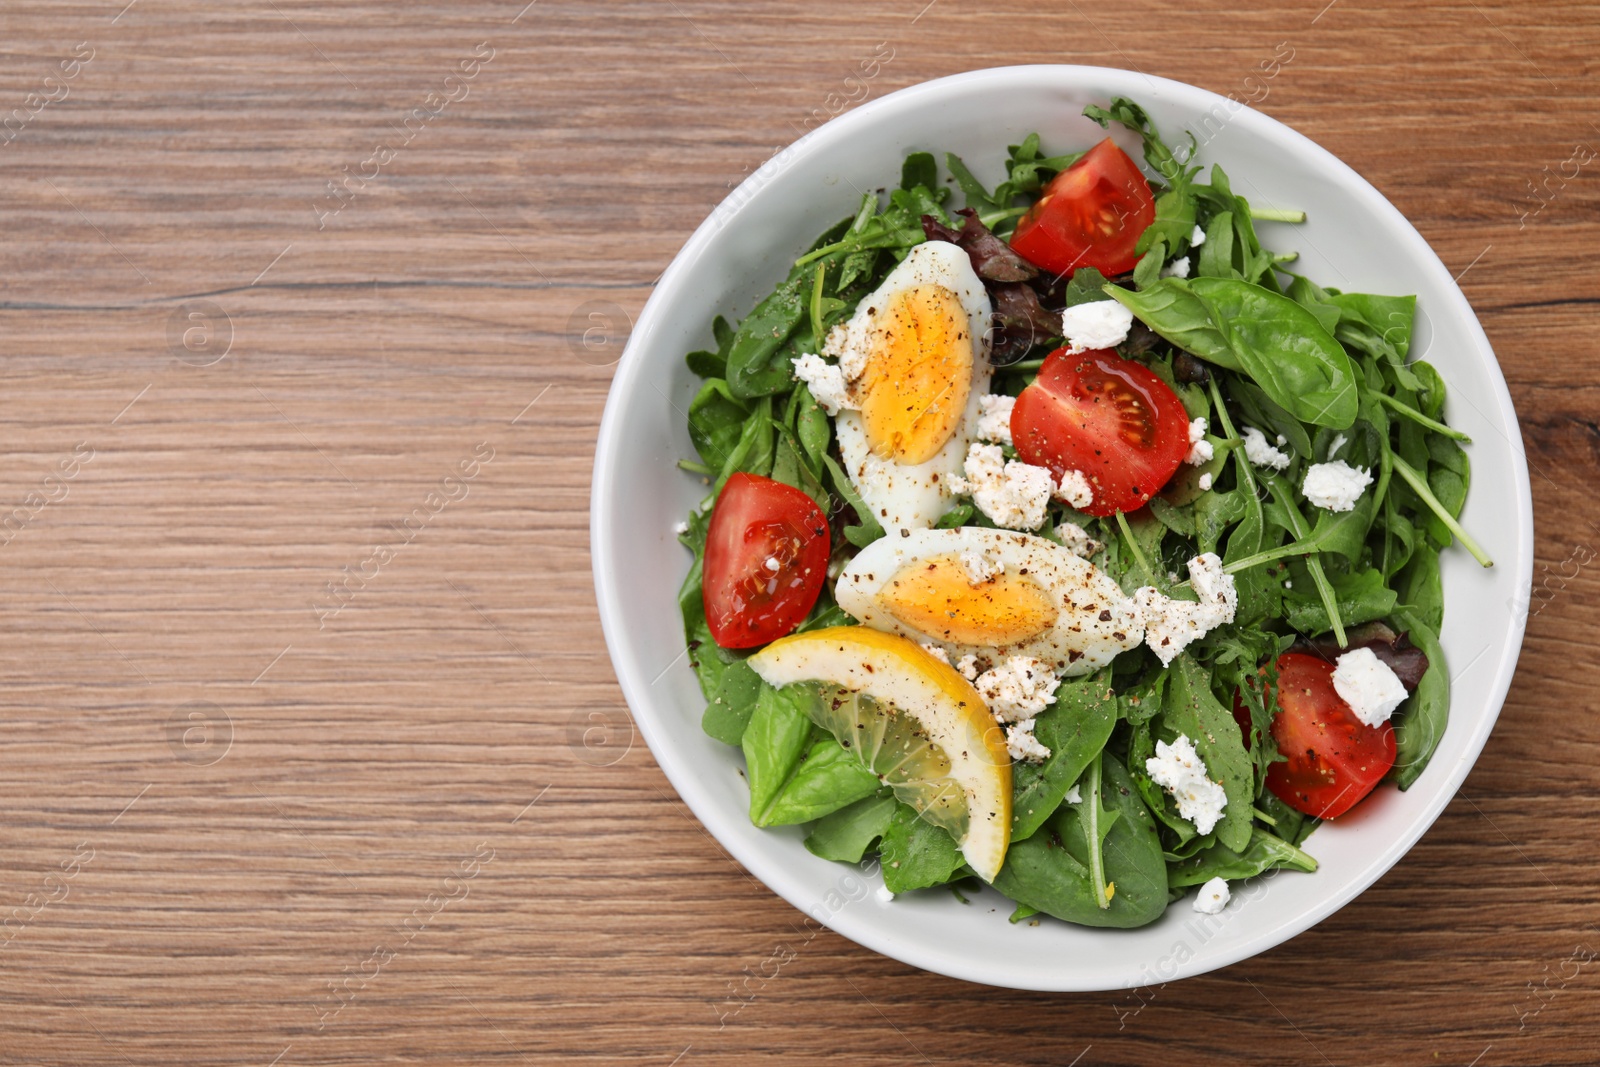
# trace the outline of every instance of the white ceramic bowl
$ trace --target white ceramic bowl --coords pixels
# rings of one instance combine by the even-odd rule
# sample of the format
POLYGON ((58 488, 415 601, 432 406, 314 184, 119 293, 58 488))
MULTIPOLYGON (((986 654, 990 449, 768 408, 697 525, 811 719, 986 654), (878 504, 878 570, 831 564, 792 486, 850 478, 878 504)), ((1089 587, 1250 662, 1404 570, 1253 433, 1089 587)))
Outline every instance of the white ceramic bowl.
MULTIPOLYGON (((1508 688, 1521 643, 1533 545, 1530 490, 1515 413, 1490 345, 1448 271, 1406 219, 1359 175, 1317 145, 1271 118, 1193 86, 1119 70, 1070 66, 1021 66, 971 72, 907 88, 839 117, 790 146, 742 183, 694 234, 661 278, 637 323, 617 371, 600 431, 592 492, 592 560, 602 622, 622 690, 655 757, 692 811, 739 862, 797 908, 862 945, 915 966, 980 983, 1034 990, 1100 990, 1154 984, 1228 965, 1277 945, 1339 909, 1393 866, 1431 825, 1461 784, 1488 737, 1508 688), (1046 919, 1037 926, 1009 924, 1010 903, 990 889, 963 905, 947 892, 931 891, 888 900, 876 875, 814 857, 802 847, 799 829, 761 830, 749 824, 741 755, 700 731, 703 700, 687 660, 675 595, 689 562, 672 529, 706 492, 700 480, 675 470, 675 459, 694 456, 684 412, 699 383, 684 366, 684 352, 711 346, 710 319, 718 312, 736 321, 773 287, 816 234, 856 209, 862 191, 894 185, 910 151, 956 152, 990 187, 1002 177, 1006 146, 1037 130, 1051 152, 1085 147, 1105 134, 1080 112, 1117 94, 1138 101, 1174 147, 1190 129, 1201 137, 1200 162, 1219 162, 1252 204, 1307 210, 1305 225, 1261 224, 1263 241, 1278 250, 1299 249, 1297 269, 1318 282, 1350 291, 1419 295, 1414 353, 1436 364, 1450 387, 1448 419, 1472 436, 1473 483, 1463 520, 1497 563, 1484 571, 1457 545, 1444 554, 1446 618, 1441 639, 1455 680, 1450 725, 1431 764, 1409 792, 1383 786, 1350 816, 1317 829, 1306 846, 1322 863, 1317 874, 1287 873, 1238 886, 1234 901, 1219 917, 1200 916, 1183 899, 1154 924, 1135 930, 1092 930, 1046 919)), ((1120 130, 1113 135, 1138 159, 1137 141, 1120 130)))

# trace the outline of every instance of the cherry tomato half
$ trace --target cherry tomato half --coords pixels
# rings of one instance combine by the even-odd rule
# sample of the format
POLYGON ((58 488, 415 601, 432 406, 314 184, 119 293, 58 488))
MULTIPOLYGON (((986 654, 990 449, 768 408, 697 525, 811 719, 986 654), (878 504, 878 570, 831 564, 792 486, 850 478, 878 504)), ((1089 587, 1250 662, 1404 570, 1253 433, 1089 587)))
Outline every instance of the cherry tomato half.
POLYGON ((1140 508, 1169 480, 1189 450, 1187 413, 1179 397, 1148 367, 1107 350, 1092 350, 1073 355, 1060 348, 1047 357, 1033 383, 1023 390, 1012 411, 1011 430, 1018 454, 1026 463, 1049 468, 1058 480, 1068 470, 1079 470, 1088 478, 1094 493, 1093 503, 1081 510, 1100 517, 1140 508))
MULTIPOLYGON (((1272 724, 1272 738, 1288 762, 1276 762, 1268 769, 1267 786, 1280 800, 1296 810, 1320 818, 1333 818, 1345 813, 1375 787, 1393 765, 1397 754, 1394 730, 1387 721, 1375 728, 1362 723, 1335 690, 1332 680, 1335 665, 1317 656, 1291 652, 1279 657, 1277 693, 1279 711, 1272 724)), ((1233 713, 1248 737, 1250 716, 1236 694, 1233 713)))
POLYGON ((1107 137, 1053 179, 1019 223, 1010 243, 1013 249, 1029 261, 1058 275, 1067 275, 1080 267, 1093 267, 1109 277, 1131 270, 1137 261, 1136 247, 1140 237, 1155 218, 1155 200, 1149 185, 1132 159, 1107 137))
POLYGON ((727 480, 713 508, 704 556, 703 603, 712 637, 723 648, 746 648, 764 644, 790 633, 810 612, 824 585, 831 546, 827 520, 818 505, 801 490, 764 477, 737 472, 727 480))

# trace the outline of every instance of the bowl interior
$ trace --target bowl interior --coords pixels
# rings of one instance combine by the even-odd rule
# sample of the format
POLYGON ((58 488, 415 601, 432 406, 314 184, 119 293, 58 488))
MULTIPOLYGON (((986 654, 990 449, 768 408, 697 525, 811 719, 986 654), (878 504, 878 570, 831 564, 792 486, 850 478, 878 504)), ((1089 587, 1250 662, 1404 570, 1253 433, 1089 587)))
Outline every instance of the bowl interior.
MULTIPOLYGON (((1446 268, 1399 212, 1354 172, 1310 141, 1266 116, 1195 87, 1123 71, 1068 65, 983 70, 905 89, 836 119, 785 150, 740 186, 694 235, 664 275, 633 332, 608 401, 596 459, 592 514, 593 559, 602 621, 623 692, 656 759, 695 814, 743 865, 797 908, 865 946, 919 967, 986 984, 1044 990, 1111 989, 1162 982, 1226 965, 1280 943, 1339 908, 1390 868, 1437 817, 1471 767, 1501 706, 1519 652, 1532 557, 1531 499, 1516 417, 1489 344, 1446 268), (1141 102, 1174 147, 1187 129, 1200 141, 1199 162, 1221 164, 1251 204, 1308 211, 1305 225, 1259 224, 1264 244, 1301 253, 1295 269, 1324 285, 1352 291, 1419 295, 1413 354, 1436 364, 1450 387, 1448 419, 1472 436, 1473 487, 1462 520, 1497 562, 1485 571, 1457 546, 1444 553, 1446 620, 1441 637, 1454 678, 1450 726, 1429 768, 1407 793, 1386 786, 1349 817, 1317 829, 1307 846, 1323 865, 1317 874, 1284 873, 1237 886, 1233 903, 1218 917, 1201 916, 1181 900, 1158 922, 1134 931, 1098 931, 1056 922, 1009 924, 1010 903, 988 890, 964 905, 942 890, 885 900, 877 874, 815 858, 802 847, 799 829, 759 830, 748 823, 741 756, 701 733, 702 697, 689 667, 675 597, 689 561, 672 528, 705 495, 706 486, 672 464, 694 454, 684 420, 699 381, 683 365, 684 352, 711 345, 710 319, 720 313, 736 321, 767 293, 816 234, 854 210, 863 192, 893 185, 908 151, 956 152, 990 187, 1002 177, 1007 146, 1038 130, 1048 151, 1066 151, 1106 135, 1080 111, 1118 94, 1141 102)), ((1112 134, 1136 159, 1137 141, 1120 130, 1112 134)))

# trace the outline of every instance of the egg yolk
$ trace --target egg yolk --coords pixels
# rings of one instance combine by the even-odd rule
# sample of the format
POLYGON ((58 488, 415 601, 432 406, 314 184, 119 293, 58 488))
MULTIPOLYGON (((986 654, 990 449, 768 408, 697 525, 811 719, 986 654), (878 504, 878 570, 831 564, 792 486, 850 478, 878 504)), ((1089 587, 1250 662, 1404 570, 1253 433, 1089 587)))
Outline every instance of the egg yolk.
POLYGON ((907 465, 917 465, 933 458, 957 430, 970 395, 973 356, 968 317, 957 294, 943 285, 918 285, 896 292, 874 311, 870 350, 859 386, 862 419, 868 445, 877 456, 907 465))
POLYGON ((1021 642, 1045 632, 1055 623, 1057 612, 1053 600, 1040 584, 1026 575, 1004 572, 981 584, 971 585, 967 570, 957 555, 947 555, 911 562, 895 573, 877 594, 882 606, 898 621, 926 635, 956 644, 998 646, 1021 642))

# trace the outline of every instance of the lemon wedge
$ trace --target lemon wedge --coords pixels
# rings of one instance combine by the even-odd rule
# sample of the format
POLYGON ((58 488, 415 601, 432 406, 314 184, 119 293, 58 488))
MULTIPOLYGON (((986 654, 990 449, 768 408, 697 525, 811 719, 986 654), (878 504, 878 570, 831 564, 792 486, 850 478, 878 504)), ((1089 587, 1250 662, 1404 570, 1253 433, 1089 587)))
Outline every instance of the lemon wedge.
POLYGON ((1010 840, 1012 790, 1011 762, 1003 734, 980 695, 959 673, 906 638, 859 626, 841 626, 792 635, 771 643, 747 662, 764 681, 776 688, 798 683, 817 683, 820 698, 812 704, 812 717, 924 819, 951 832, 967 863, 986 881, 992 881, 1001 867, 1010 840))

